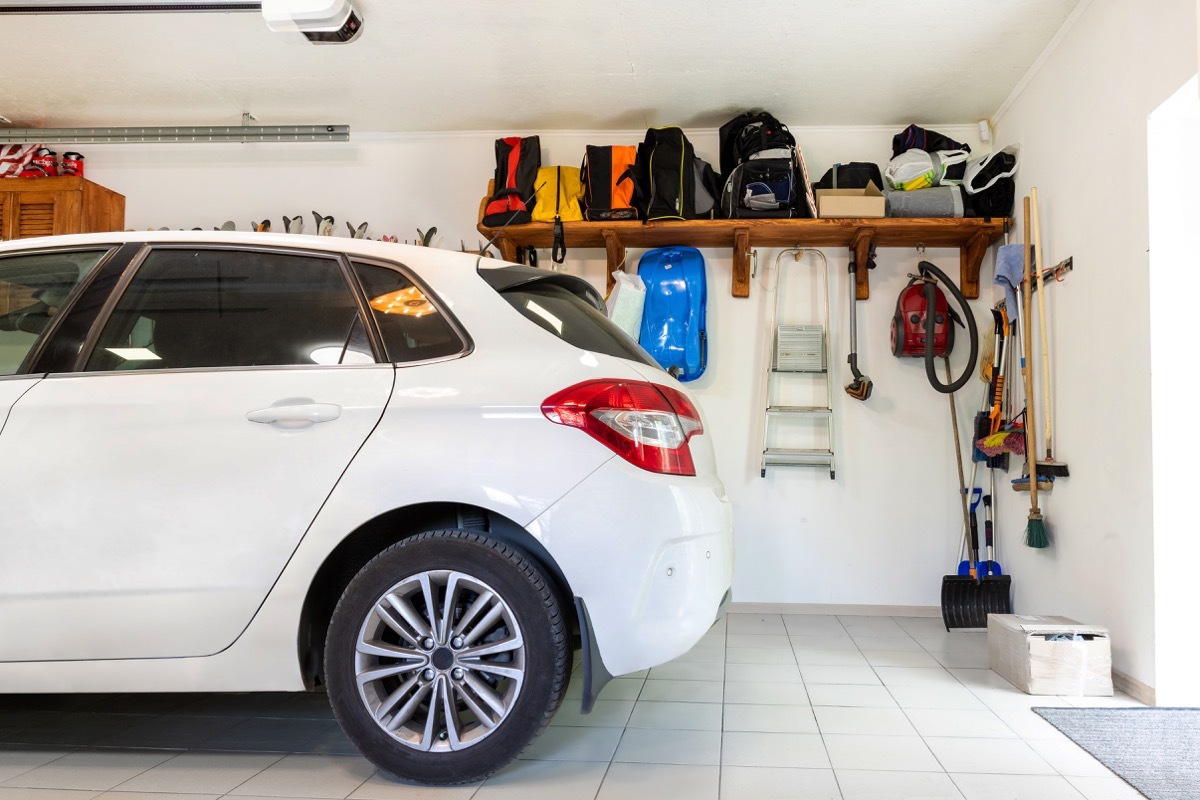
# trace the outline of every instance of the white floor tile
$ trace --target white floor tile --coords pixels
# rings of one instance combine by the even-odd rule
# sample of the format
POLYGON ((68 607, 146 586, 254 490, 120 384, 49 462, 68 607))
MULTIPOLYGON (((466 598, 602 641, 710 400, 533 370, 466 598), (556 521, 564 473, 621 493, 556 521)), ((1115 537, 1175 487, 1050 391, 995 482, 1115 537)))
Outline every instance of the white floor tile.
POLYGON ((74 790, 0 787, 0 800, 89 800, 100 796, 100 792, 93 790, 74 790))
POLYGON ((721 800, 841 800, 842 796, 832 770, 828 769, 773 768, 763 767, 743 767, 726 765, 721 768, 721 800))
POLYGON ((720 786, 720 768, 716 766, 685 766, 665 764, 613 763, 609 769, 602 783, 596 800, 644 800, 648 798, 687 798, 691 800, 717 800, 720 786))
POLYGON ((357 756, 334 756, 292 755, 283 758, 240 785, 229 793, 233 796, 250 795, 326 798, 345 797, 356 789, 375 773, 377 768, 365 759, 357 756))
POLYGON ((893 621, 912 636, 935 635, 945 633, 946 629, 942 617, 892 617, 893 621))
POLYGON ((623 733, 623 728, 595 728, 560 726, 551 726, 520 754, 521 759, 589 762, 594 761, 607 762, 611 760, 623 733))
POLYGON ((1040 740, 1061 740, 1067 738, 1060 731, 1035 712, 1027 708, 1016 709, 996 709, 993 713, 1022 739, 1033 741, 1040 740))
POLYGON ((113 790, 99 795, 100 800, 218 800, 222 795, 214 794, 176 793, 166 793, 154 792, 148 793, 113 790))
POLYGON ((788 634, 781 615, 759 615, 735 613, 731 613, 726 615, 728 633, 735 634, 761 634, 784 635, 788 634))
POLYGON ((946 652, 930 649, 929 654, 944 668, 988 668, 989 658, 987 652, 946 652))
POLYGON ((609 763, 530 761, 519 760, 488 779, 473 796, 471 800, 593 800, 609 767, 609 763))
POLYGON ((176 752, 165 751, 147 752, 102 751, 73 752, 43 765, 27 771, 5 781, 3 786, 47 789, 108 790, 175 756, 176 752))
POLYGON ((926 742, 948 773, 982 773, 1032 775, 1055 774, 1055 769, 1042 758, 1025 742, 1014 739, 984 738, 956 738, 926 737, 926 742))
POLYGON ((726 665, 725 679, 727 683, 742 682, 759 682, 796 683, 803 682, 799 668, 794 664, 732 664, 726 665))
MULTIPOLYGON (((602 700, 636 700, 640 693, 645 682, 644 678, 622 678, 614 678, 600 692, 597 699, 602 700)), ((577 680, 573 679, 565 695, 564 704, 573 701, 576 706, 582 696, 583 684, 582 679, 577 680)))
POLYGON ((1017 738, 1016 734, 998 717, 992 711, 985 709, 925 709, 911 708, 904 711, 913 725, 922 736, 943 737, 986 738, 1017 738))
POLYGON ((777 635, 765 634, 727 634, 726 648, 737 649, 753 647, 759 648, 763 647, 776 648, 791 646, 788 640, 777 635))
POLYGON ((711 662, 720 663, 725 660, 725 646, 722 642, 717 644, 705 643, 695 645, 690 651, 674 659, 672 663, 697 662, 711 662))
POLYGON ((773 732, 791 733, 819 733, 812 709, 807 706, 729 704, 724 706, 723 727, 725 731, 773 732))
POLYGON ((794 653, 796 663, 802 667, 807 666, 868 666, 867 661, 859 651, 852 649, 838 650, 834 649, 795 648, 794 653))
POLYGON ((857 636, 878 637, 908 636, 907 632, 889 617, 855 616, 839 615, 838 619, 846 630, 852 635, 857 636))
POLYGON ((904 634, 900 633, 894 636, 885 637, 865 636, 855 636, 851 639, 860 650, 878 652, 882 651, 893 652, 900 651, 918 653, 924 652, 924 648, 915 640, 904 634))
POLYGON ((1145 796, 1121 779, 1112 775, 1105 777, 1067 777, 1068 781, 1089 800, 1144 800, 1145 796))
POLYGON ((1118 692, 1110 697, 1097 697, 1085 696, 1064 698, 1073 706, 1084 708, 1131 708, 1146 707, 1142 702, 1122 693, 1118 692))
MULTIPOLYGON (((762 664, 793 665, 797 663, 794 653, 790 647, 746 647, 742 648, 730 649, 725 654, 726 665, 743 664, 762 664)), ((775 637, 784 642, 788 641, 785 637, 775 637)))
POLYGON ((944 668, 936 665, 932 667, 913 667, 879 666, 873 668, 885 686, 914 686, 925 685, 950 686, 956 688, 962 688, 962 684, 944 668))
POLYGON ((721 764, 732 766, 759 767, 829 768, 830 764, 822 738, 819 734, 752 732, 731 732, 725 732, 721 747, 721 764))
POLYGON ((434 787, 417 785, 403 781, 383 771, 379 771, 352 793, 347 800, 469 800, 476 792, 483 782, 451 787, 434 787))
POLYGON ((836 775, 844 800, 962 800, 962 795, 947 774, 932 772, 874 771, 836 769, 836 775))
POLYGON ((846 629, 835 616, 813 615, 783 615, 783 622, 789 635, 846 635, 846 629))
POLYGON ((886 707, 896 707, 897 703, 887 689, 882 686, 825 685, 815 685, 807 687, 812 706, 886 707))
POLYGON ((921 668, 940 668, 941 666, 933 657, 924 651, 908 650, 870 650, 863 648, 862 653, 872 667, 921 668))
POLYGON ((835 770, 845 769, 858 770, 892 770, 916 772, 943 772, 942 767, 921 738, 912 736, 825 734, 824 739, 831 763, 835 770))
POLYGON ((695 765, 716 765, 720 763, 721 745, 721 733, 717 731, 672 730, 654 729, 631 729, 625 731, 613 760, 617 762, 626 762, 695 765))
POLYGON ((938 708, 981 709, 985 708, 981 700, 965 688, 948 685, 905 685, 901 686, 890 686, 889 690, 901 708, 938 708))
POLYGON ((42 750, 13 750, 0 752, 0 781, 6 781, 36 768, 54 761, 68 754, 67 750, 42 750))
POLYGON ((677 729, 686 730, 717 731, 721 730, 722 706, 710 703, 642 701, 638 702, 628 722, 628 728, 677 729))
POLYGON ((923 634, 914 635, 914 639, 926 650, 937 650, 947 652, 987 652, 987 636, 986 631, 972 630, 953 630, 953 631, 927 635, 923 634))
POLYGON ((650 680, 658 680, 663 679, 674 680, 722 681, 725 675, 725 663, 721 662, 683 662, 675 661, 650 669, 650 680))
POLYGON ((142 773, 119 785, 117 789, 128 792, 151 792, 168 793, 209 792, 221 795, 231 791, 280 760, 283 756, 270 754, 222 753, 194 753, 188 752, 177 756, 142 773))
POLYGON ((792 635, 788 637, 791 645, 796 650, 806 649, 821 650, 845 650, 854 653, 860 653, 857 643, 847 634, 803 635, 792 635))
POLYGON ((1084 796, 1077 791, 1064 777, 1057 776, 983 774, 952 774, 951 778, 967 800, 1084 800, 1084 796))
POLYGON ((902 735, 917 736, 918 734, 903 711, 897 708, 866 708, 826 706, 815 706, 814 711, 821 734, 880 735, 902 735))
POLYGON ((650 680, 646 682, 638 699, 648 701, 668 701, 718 703, 722 702, 724 683, 719 681, 650 680))
POLYGON ((1067 738, 1056 740, 1047 740, 1027 743, 1060 774, 1067 777, 1115 777, 1111 771, 1084 749, 1067 738))
POLYGON ((725 704, 805 705, 809 705, 809 696, 802 682, 786 683, 751 682, 735 682, 725 684, 724 693, 725 704))
POLYGON ((584 715, 578 702, 564 702, 555 715, 551 724, 555 726, 590 727, 622 727, 627 723, 635 705, 635 700, 609 700, 597 699, 590 713, 584 715))
POLYGON ((881 685, 881 681, 873 669, 868 666, 824 666, 806 665, 800 667, 800 672, 806 685, 811 686, 815 684, 854 685, 881 685))

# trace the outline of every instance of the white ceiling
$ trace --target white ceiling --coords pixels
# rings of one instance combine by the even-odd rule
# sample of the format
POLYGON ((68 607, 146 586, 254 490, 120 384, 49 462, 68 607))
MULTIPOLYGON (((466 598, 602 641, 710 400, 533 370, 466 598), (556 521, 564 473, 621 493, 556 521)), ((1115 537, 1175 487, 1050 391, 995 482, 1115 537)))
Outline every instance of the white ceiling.
POLYGON ((714 128, 742 109, 764 107, 792 126, 971 122, 996 111, 1080 0, 906 0, 609 0, 352 0, 364 18, 364 34, 351 45, 294 45, 269 30, 258 13, 0 16, 0 114, 21 127, 239 124, 243 110, 254 114, 260 124, 347 123, 360 132, 477 130, 638 129, 655 125, 714 128))

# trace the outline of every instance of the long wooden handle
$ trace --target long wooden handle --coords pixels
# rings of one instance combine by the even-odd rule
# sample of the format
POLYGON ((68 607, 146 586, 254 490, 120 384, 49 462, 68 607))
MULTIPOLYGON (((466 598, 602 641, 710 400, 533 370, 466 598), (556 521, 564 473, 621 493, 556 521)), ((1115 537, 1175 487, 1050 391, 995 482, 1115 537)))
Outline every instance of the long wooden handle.
POLYGON ((1040 228, 1040 217, 1038 207, 1037 190, 1035 186, 1031 191, 1034 243, 1037 262, 1036 270, 1038 285, 1037 289, 1042 367, 1044 413, 1045 421, 1044 434, 1046 458, 1052 458, 1052 411, 1050 399, 1050 371, 1047 336, 1047 325, 1045 317, 1044 282, 1044 267, 1049 261, 1043 249, 1040 228))
POLYGON ((1023 369, 1026 399, 1026 424, 1025 428, 1026 446, 1026 457, 1029 465, 1030 481, 1031 507, 1032 511, 1038 511, 1036 460, 1036 441, 1032 365, 1031 351, 1032 343, 1030 320, 1032 309, 1032 287, 1030 239, 1030 223, 1031 219, 1030 198, 1026 195, 1024 202, 1023 250, 1024 254, 1024 316, 1023 335, 1025 362, 1023 369))

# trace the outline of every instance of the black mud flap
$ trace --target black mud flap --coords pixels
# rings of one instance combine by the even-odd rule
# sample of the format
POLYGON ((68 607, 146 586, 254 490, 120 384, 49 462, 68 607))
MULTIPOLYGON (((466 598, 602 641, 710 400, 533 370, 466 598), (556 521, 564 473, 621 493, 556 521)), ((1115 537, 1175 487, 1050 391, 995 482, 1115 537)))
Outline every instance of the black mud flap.
POLYGON ((582 670, 583 688, 581 706, 581 712, 587 714, 593 709, 595 701, 601 690, 614 678, 604 664, 597 645, 595 635, 583 598, 575 597, 574 601, 578 618, 582 649, 582 670))

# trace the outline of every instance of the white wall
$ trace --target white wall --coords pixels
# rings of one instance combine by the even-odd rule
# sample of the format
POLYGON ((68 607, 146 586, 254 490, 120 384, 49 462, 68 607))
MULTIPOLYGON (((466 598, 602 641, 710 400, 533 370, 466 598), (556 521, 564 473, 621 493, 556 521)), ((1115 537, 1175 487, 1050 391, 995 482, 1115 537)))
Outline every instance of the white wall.
POLYGON ((1179 435, 1191 427, 1195 400, 1191 392, 1180 391, 1180 368, 1194 359, 1192 336, 1179 335, 1183 322, 1193 314, 1195 300, 1200 294, 1200 273, 1195 268, 1193 227, 1200 214, 1200 196, 1194 191, 1200 180, 1200 98, 1197 94, 1198 79, 1194 78, 1151 115, 1149 123, 1150 303, 1154 492, 1154 514, 1156 703, 1165 706, 1200 706, 1200 681, 1195 680, 1200 644, 1192 634, 1200 592, 1194 578, 1194 565, 1200 562, 1200 542, 1193 517, 1194 448, 1190 437, 1179 435))
MULTIPOLYGON (((1071 472, 1045 499, 1044 509, 1053 544, 1048 550, 1017 549, 1007 565, 1015 577, 1018 611, 1066 615, 1111 628, 1115 667, 1148 685, 1155 684, 1154 631, 1154 550, 1152 496, 1147 179, 1147 116, 1196 72, 1196 12, 1194 0, 1104 0, 1085 4, 1076 21, 1022 91, 998 117, 998 140, 1022 145, 1018 194, 1038 186, 1048 264, 1072 255, 1076 269, 1064 284, 1049 288, 1046 298, 1052 351, 1056 458, 1069 464, 1071 472)), ((1023 497, 1005 497, 1004 514, 1017 514, 1023 497)))
MULTIPOLYGON (((877 386, 866 404, 849 399, 840 389, 847 382, 846 251, 829 249, 833 296, 835 406, 839 424, 837 481, 818 469, 784 469, 759 478, 760 407, 769 312, 767 282, 775 250, 760 252, 760 269, 749 300, 730 297, 731 253, 708 249, 710 369, 695 385, 711 421, 722 474, 735 505, 739 553, 734 596, 740 601, 937 606, 941 577, 957 564, 960 522, 946 399, 927 386, 920 361, 897 361, 888 350, 888 327, 896 296, 918 261, 914 250, 881 249, 870 301, 859 303, 861 365, 877 386)), ((211 228, 230 218, 244 231, 251 221, 269 217, 278 231, 282 216, 301 214, 312 231, 311 209, 336 216, 339 235, 346 235, 344 222, 370 221, 372 238, 388 232, 412 240, 416 228, 439 227, 435 245, 457 249, 461 240, 473 245, 478 205, 493 167, 492 133, 445 136, 359 136, 345 145, 183 145, 95 146, 86 149, 90 177, 127 195, 127 227, 211 228)), ((834 161, 871 160, 886 164, 895 127, 796 130, 815 180, 834 161)), ((585 143, 636 143, 640 132, 621 134, 558 133, 543 136, 543 164, 578 164, 585 143)), ((567 268, 603 285, 603 251, 571 250, 567 268)), ((689 132, 701 155, 716 160, 716 131, 689 132)), ((926 257, 957 277, 958 251, 930 250, 926 257)), ((936 129, 978 147, 976 126, 933 125, 936 129)), ((964 426, 982 397, 983 382, 972 381, 969 396, 960 402, 964 426)), ((1023 519, 1013 517, 1000 528, 1011 552, 1023 519)), ((642 253, 630 250, 631 267, 642 253)))

